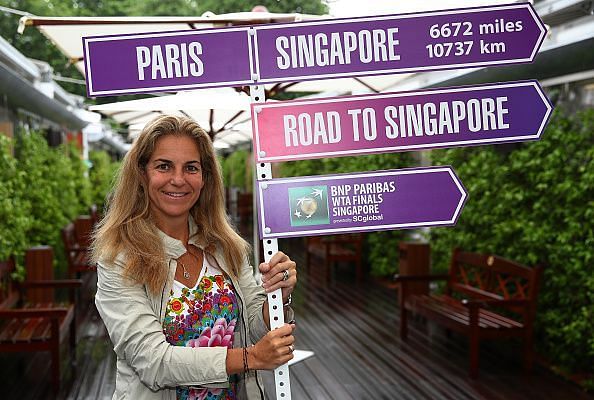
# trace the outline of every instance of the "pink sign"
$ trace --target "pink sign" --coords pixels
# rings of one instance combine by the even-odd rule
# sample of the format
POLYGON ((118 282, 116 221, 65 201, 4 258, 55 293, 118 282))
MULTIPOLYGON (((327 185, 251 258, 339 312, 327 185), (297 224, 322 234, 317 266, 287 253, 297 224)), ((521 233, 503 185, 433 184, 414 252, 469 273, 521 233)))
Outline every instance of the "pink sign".
POLYGON ((413 92, 404 92, 291 101, 252 105, 252 117, 255 152, 257 162, 272 162, 375 153, 406 151, 447 147, 538 140, 549 118, 553 108, 536 81, 524 81, 466 87, 432 89, 413 92))

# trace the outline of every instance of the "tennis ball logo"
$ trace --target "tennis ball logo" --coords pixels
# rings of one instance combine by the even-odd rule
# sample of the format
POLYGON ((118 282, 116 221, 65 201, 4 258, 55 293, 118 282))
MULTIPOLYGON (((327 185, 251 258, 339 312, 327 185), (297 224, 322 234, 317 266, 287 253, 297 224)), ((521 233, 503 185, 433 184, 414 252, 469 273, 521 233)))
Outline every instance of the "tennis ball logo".
POLYGON ((289 188, 289 198, 291 214, 290 218, 292 226, 301 226, 312 225, 329 224, 329 220, 327 186, 309 186, 305 187, 289 188))
POLYGON ((306 218, 311 218, 312 215, 317 211, 318 207, 318 203, 313 198, 307 197, 306 196, 301 203, 300 208, 303 213, 306 214, 306 218))

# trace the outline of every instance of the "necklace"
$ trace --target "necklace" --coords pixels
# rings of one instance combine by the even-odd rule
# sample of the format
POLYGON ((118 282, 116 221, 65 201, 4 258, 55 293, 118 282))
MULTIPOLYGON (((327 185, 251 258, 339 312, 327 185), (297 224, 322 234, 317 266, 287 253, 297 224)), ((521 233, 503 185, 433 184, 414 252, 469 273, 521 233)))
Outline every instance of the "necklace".
MULTIPOLYGON (((182 261, 178 259, 177 262, 177 263, 181 265, 183 271, 183 275, 184 279, 189 280, 190 278, 190 272, 186 269, 187 267, 182 261)), ((198 262, 201 259, 191 252, 188 251, 186 254, 188 254, 193 257, 195 257, 198 262)))
POLYGON ((183 276, 186 280, 190 279, 190 273, 187 271, 186 266, 184 263, 178 260, 178 263, 182 266, 183 272, 183 276))

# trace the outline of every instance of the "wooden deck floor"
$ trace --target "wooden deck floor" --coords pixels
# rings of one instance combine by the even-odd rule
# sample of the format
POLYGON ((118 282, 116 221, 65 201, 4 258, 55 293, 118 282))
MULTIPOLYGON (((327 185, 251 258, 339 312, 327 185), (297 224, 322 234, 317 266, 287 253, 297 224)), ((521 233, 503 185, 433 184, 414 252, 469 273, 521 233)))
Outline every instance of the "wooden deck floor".
MULTIPOLYGON (((294 306, 297 316, 297 349, 314 350, 315 356, 290 367, 292 398, 297 400, 426 399, 483 399, 487 400, 552 399, 594 399, 572 384, 538 366, 530 377, 522 374, 520 356, 512 351, 501 351, 506 347, 487 343, 481 347, 480 379, 473 381, 467 377, 468 355, 466 339, 455 334, 448 338, 442 329, 422 321, 411 321, 408 342, 402 343, 397 336, 398 316, 395 292, 374 283, 356 284, 348 265, 341 265, 333 271, 334 279, 330 284, 323 283, 317 278, 324 275, 314 264, 308 277, 301 262, 300 284, 294 298, 294 306)), ((112 349, 104 327, 90 302, 87 310, 81 311, 78 339, 76 375, 67 368, 63 368, 64 384, 58 399, 110 399, 114 389, 115 377, 115 361, 112 349)), ((1 399, 52 399, 49 381, 49 355, 41 353, 28 354, 0 354, 0 374, 3 385, 1 399)), ((272 375, 267 372, 264 376, 266 390, 271 398, 275 398, 272 375)), ((291 254, 298 259, 299 249, 294 247, 291 254)))

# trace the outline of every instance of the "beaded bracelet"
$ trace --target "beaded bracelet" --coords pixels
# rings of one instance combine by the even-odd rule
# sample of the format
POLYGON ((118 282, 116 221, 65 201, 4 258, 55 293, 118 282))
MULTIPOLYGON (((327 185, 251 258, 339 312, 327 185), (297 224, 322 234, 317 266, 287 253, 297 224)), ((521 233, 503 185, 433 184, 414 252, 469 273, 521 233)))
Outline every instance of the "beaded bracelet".
POLYGON ((248 352, 247 347, 244 347, 243 350, 243 365, 244 373, 246 373, 249 371, 248 360, 248 352))
POLYGON ((292 296, 290 293, 287 300, 284 304, 283 302, 283 307, 287 307, 291 305, 292 303, 292 296))

